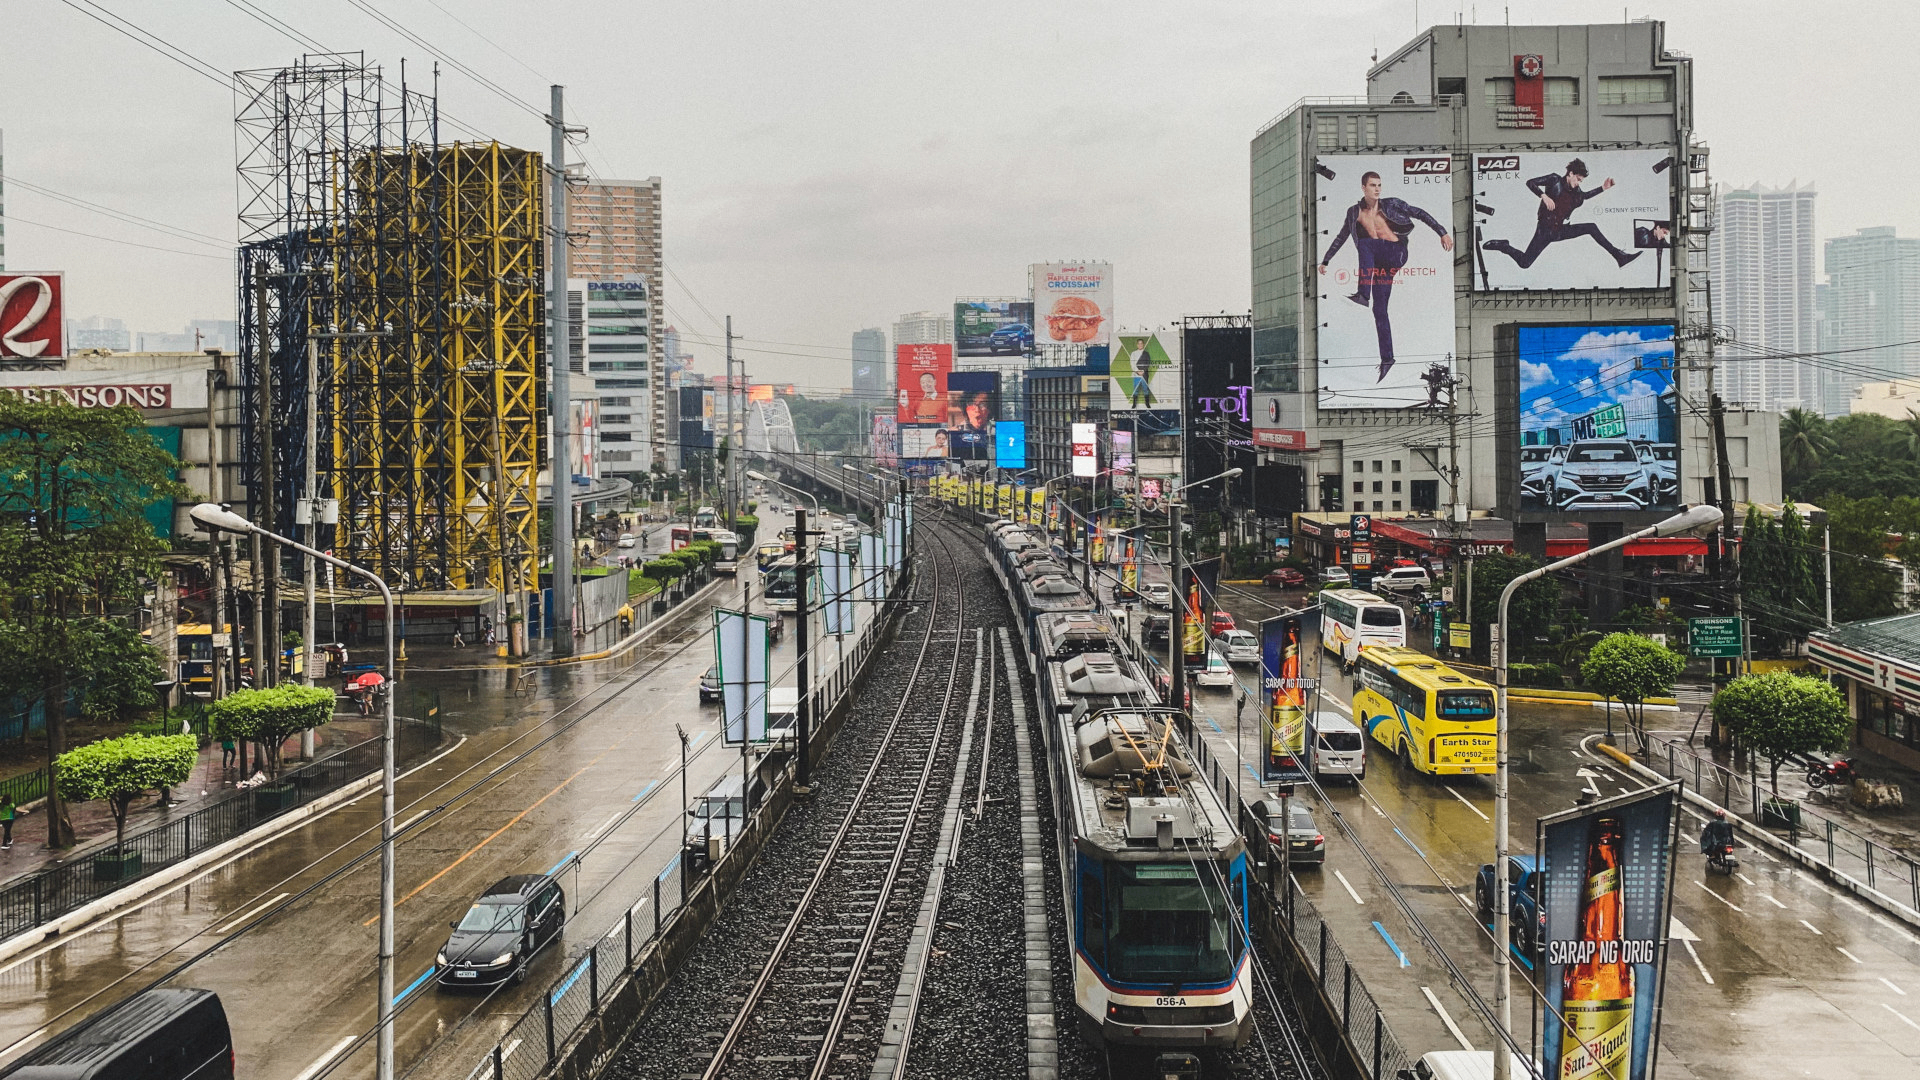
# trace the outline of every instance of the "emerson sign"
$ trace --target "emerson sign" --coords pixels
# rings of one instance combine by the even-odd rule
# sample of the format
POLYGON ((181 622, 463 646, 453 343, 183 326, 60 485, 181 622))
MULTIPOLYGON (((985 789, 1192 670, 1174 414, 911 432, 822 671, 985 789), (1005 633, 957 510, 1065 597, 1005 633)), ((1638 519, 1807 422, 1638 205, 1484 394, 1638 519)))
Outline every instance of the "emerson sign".
POLYGON ((14 395, 26 401, 40 403, 60 401, 83 408, 109 408, 123 406, 152 409, 172 408, 172 385, 165 383, 151 384, 55 385, 0 387, 0 392, 14 395))

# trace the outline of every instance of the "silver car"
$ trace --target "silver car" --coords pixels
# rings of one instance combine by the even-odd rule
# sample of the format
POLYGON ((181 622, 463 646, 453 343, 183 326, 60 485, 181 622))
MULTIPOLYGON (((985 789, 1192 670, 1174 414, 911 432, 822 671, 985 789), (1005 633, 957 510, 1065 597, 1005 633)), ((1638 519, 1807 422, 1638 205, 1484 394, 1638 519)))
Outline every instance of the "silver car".
POLYGON ((1639 510, 1654 505, 1651 451, 1625 439, 1578 440, 1569 446, 1565 460, 1553 477, 1551 506, 1560 509, 1588 506, 1618 505, 1639 510))

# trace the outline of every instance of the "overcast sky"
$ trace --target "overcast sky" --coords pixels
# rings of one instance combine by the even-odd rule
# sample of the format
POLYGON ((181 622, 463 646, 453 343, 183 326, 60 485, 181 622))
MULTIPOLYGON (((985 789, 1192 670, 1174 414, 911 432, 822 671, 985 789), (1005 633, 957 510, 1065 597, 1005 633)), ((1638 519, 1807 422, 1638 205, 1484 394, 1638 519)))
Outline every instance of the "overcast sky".
MULTIPOLYGON (((550 81, 568 86, 569 117, 592 128, 585 154, 597 176, 663 178, 668 315, 707 361, 729 312, 755 377, 829 387, 846 385, 849 333, 966 295, 1020 294, 1031 261, 1102 258, 1115 264, 1118 320, 1130 327, 1249 306, 1248 143, 1256 129, 1302 96, 1362 94, 1371 56, 1392 52, 1424 23, 1451 22, 1458 5, 1431 0, 1037 3, 814 0, 810 3, 367 0, 421 39, 543 110, 550 81)), ((231 243, 236 231, 231 93, 75 9, 113 12, 223 70, 282 66, 302 48, 241 9, 261 7, 332 50, 362 50, 394 75, 424 76, 433 56, 344 0, 7 0, 7 72, 0 107, 8 177, 231 243)), ((1688 0, 1656 6, 1524 0, 1507 6, 1514 24, 1651 16, 1668 19, 1667 46, 1695 57, 1700 135, 1712 146, 1714 177, 1725 184, 1815 182, 1822 238, 1886 223, 1920 236, 1915 99, 1903 92, 1920 6, 1889 0, 1830 7, 1793 0, 1688 0)), ((69 314, 119 316, 134 330, 178 331, 192 316, 233 317, 232 258, 218 247, 136 227, 8 184, 7 267, 67 270, 69 314)), ((442 109, 509 143, 545 150, 548 134, 536 116, 451 71, 441 80, 442 109)), ((1472 12, 1482 24, 1502 22, 1502 5, 1482 2, 1472 12)))

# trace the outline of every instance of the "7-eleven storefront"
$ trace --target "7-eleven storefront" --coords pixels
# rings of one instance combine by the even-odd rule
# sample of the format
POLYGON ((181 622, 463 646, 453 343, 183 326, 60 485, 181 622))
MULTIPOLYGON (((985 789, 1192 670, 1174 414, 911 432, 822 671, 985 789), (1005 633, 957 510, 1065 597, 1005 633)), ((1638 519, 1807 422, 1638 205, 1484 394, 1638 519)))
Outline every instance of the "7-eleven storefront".
POLYGON ((1920 769, 1920 613, 1855 622, 1809 636, 1809 656, 1818 667, 1832 673, 1847 700, 1859 745, 1911 768, 1920 769))

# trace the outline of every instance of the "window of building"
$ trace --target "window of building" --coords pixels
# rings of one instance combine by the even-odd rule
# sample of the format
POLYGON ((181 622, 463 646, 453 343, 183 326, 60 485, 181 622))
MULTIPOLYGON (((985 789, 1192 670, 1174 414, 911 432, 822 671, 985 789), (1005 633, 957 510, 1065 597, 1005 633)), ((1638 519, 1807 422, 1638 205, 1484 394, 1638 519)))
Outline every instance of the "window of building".
POLYGON ((1356 481, 1353 486, 1354 492, 1356 494, 1365 494, 1365 485, 1364 481, 1356 481))
POLYGON ((594 343, 590 348, 590 352, 596 355, 614 353, 646 353, 648 349, 645 341, 625 343, 594 343))
POLYGON ((1466 79, 1462 77, 1442 77, 1437 80, 1437 94, 1443 97, 1450 96, 1464 96, 1466 92, 1466 79))
POLYGON ((1373 481, 1372 488, 1373 493, 1382 493, 1382 481, 1375 480, 1377 481, 1373 481))
POLYGON ((611 425, 629 425, 633 422, 631 414, 604 414, 601 418, 602 424, 611 425))
POLYGON ((1410 501, 1411 508, 1416 511, 1434 512, 1438 510, 1438 480, 1415 480, 1411 482, 1410 501))
POLYGON ((633 441, 632 434, 627 432, 612 432, 602 431, 599 437, 601 442, 609 442, 624 443, 633 441))
POLYGON ((1355 460, 1352 464, 1354 473, 1361 473, 1365 471, 1365 462, 1361 460, 1355 460))
POLYGON ((1391 460, 1391 471, 1394 473, 1398 473, 1402 472, 1402 461, 1398 459, 1391 460))
POLYGON ((1391 509, 1396 512, 1402 511, 1402 500, 1391 500, 1391 509))
POLYGON ((1384 464, 1382 460, 1374 460, 1372 463, 1372 471, 1377 474, 1382 472, 1384 464))
POLYGON ((606 451, 601 454, 602 461, 607 462, 624 462, 631 461, 633 456, 631 451, 606 451))
POLYGON ((1487 79, 1484 86, 1484 99, 1486 104, 1491 106, 1512 105, 1514 101, 1514 79, 1510 77, 1496 77, 1487 79))
POLYGON ((1360 129, 1358 116, 1347 116, 1345 120, 1346 135, 1343 145, 1350 147, 1360 145, 1360 129))
POLYGON ((1663 75, 1651 76, 1603 76, 1599 78, 1598 104, 1603 106, 1650 103, 1664 103, 1673 101, 1671 78, 1663 75))
MULTIPOLYGON (((1549 77, 1544 80, 1543 97, 1544 103, 1549 106, 1574 106, 1579 104, 1578 79, 1569 77, 1549 77)), ((1484 87, 1485 103, 1492 106, 1514 105, 1515 81, 1512 77, 1494 77, 1486 80, 1484 87)))
POLYGON ((1316 148, 1323 150, 1337 149, 1339 145, 1339 117, 1335 116, 1320 115, 1315 117, 1315 132, 1316 148))
POLYGON ((604 407, 610 406, 621 407, 631 407, 633 399, 629 396, 608 397, 604 396, 599 399, 599 404, 604 407))
POLYGON ((1393 493, 1400 493, 1402 489, 1401 484, 1402 482, 1398 480, 1393 480, 1390 489, 1393 493))
POLYGON ((1372 503, 1372 508, 1373 512, 1378 513, 1383 511, 1384 505, 1382 500, 1374 500, 1372 503))

